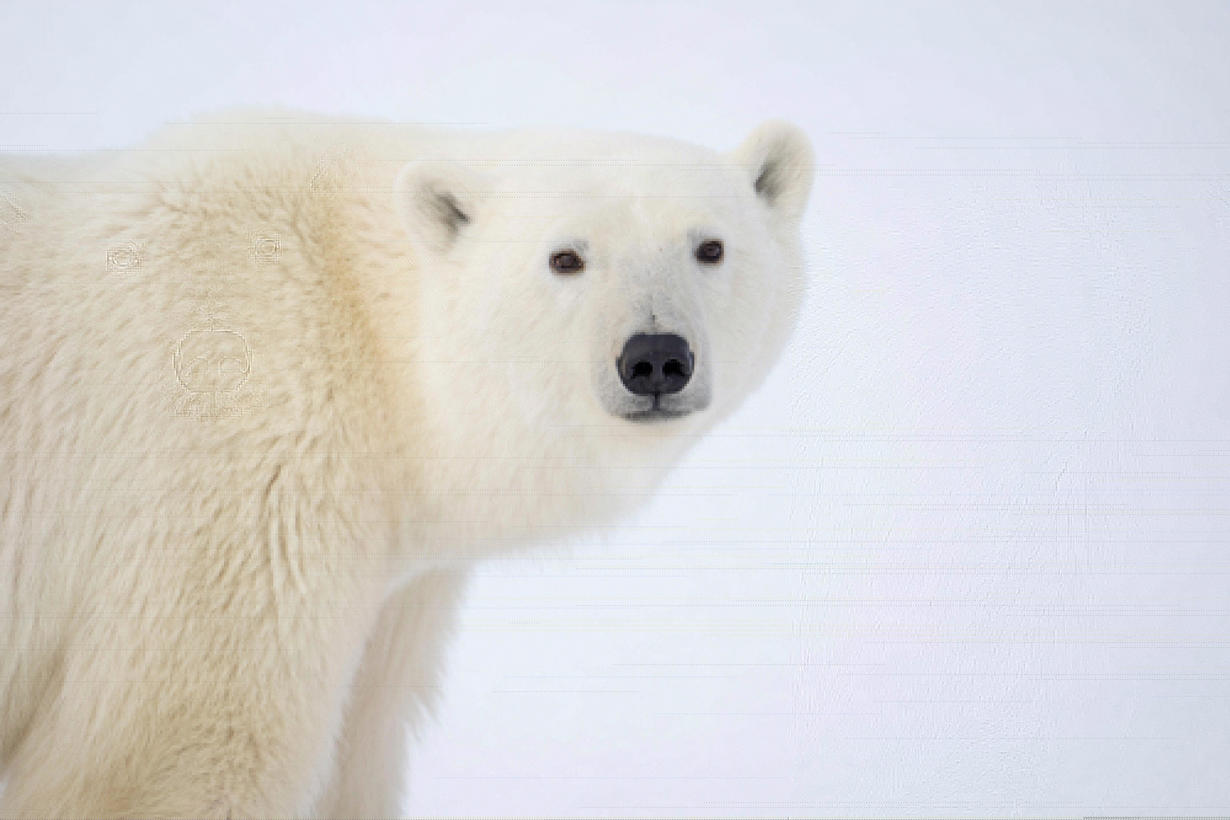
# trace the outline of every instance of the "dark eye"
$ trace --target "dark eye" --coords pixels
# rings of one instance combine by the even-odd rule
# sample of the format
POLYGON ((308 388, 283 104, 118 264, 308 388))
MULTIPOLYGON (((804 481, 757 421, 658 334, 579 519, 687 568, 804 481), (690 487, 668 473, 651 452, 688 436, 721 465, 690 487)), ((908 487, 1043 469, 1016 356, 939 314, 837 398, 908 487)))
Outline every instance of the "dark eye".
POLYGON ((569 250, 565 250, 553 254, 550 259, 550 264, 551 268, 555 273, 564 274, 573 274, 578 273, 584 269, 584 261, 575 251, 569 250))
POLYGON ((722 259, 724 250, 722 242, 717 240, 711 240, 705 242, 698 246, 695 253, 696 259, 702 263, 713 264, 718 262, 722 259))

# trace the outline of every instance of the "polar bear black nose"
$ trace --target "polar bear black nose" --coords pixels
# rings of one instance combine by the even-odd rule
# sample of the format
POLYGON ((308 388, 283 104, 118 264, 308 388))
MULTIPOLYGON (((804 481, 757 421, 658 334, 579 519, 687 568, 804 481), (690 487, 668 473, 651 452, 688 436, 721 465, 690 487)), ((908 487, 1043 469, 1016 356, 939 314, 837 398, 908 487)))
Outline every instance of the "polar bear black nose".
POLYGON ((692 375, 694 356, 686 340, 676 334, 637 334, 628 339, 621 354, 617 360, 617 367, 622 382, 629 391, 636 395, 670 394, 679 392, 685 387, 692 375))

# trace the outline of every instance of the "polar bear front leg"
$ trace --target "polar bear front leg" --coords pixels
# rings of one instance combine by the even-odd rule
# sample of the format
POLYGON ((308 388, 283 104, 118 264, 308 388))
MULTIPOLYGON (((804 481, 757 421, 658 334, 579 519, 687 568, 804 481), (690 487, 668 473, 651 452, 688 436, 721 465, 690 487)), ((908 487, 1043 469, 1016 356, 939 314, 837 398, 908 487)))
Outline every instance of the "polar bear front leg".
POLYGON ((440 570, 422 574, 392 595, 383 605, 354 682, 339 745, 334 773, 315 813, 320 818, 390 818, 403 816, 403 798, 411 733, 417 733, 436 702, 445 647, 452 634, 469 572, 465 570, 440 570))
POLYGON ((10 763, 8 784, 0 802, 1 818, 240 817, 304 817, 329 776, 332 743, 342 724, 347 684, 359 662, 358 646, 375 621, 376 611, 355 618, 336 601, 326 601, 324 613, 300 611, 270 618, 253 604, 250 612, 211 613, 195 608, 190 615, 155 610, 101 612, 100 617, 75 625, 57 684, 29 726, 10 763))

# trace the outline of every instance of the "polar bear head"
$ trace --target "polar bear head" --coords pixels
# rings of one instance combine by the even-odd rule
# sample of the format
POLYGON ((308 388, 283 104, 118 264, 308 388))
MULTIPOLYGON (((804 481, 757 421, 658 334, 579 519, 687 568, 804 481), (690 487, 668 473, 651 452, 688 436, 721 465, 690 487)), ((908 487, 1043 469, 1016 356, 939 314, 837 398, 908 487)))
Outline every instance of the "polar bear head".
POLYGON ((762 125, 728 155, 669 140, 624 134, 520 132, 511 139, 478 141, 463 158, 415 161, 401 171, 395 186, 397 206, 422 262, 420 305, 425 349, 434 360, 432 383, 440 400, 457 402, 457 412, 482 402, 520 416, 536 430, 615 424, 644 428, 646 437, 663 437, 704 425, 728 413, 767 375, 792 327, 803 294, 799 226, 812 182, 812 153, 806 136, 794 126, 775 120, 762 125))
MULTIPOLYGON (((806 136, 793 125, 770 120, 726 154, 658 137, 596 132, 519 132, 447 146, 452 154, 414 161, 401 169, 394 187, 395 203, 416 260, 414 310, 402 327, 414 348, 394 355, 414 365, 419 411, 433 426, 424 447, 476 465, 453 492, 479 494, 478 481, 492 485, 496 464, 513 465, 500 486, 530 487, 539 505, 554 492, 571 498, 611 495, 619 464, 654 470, 667 467, 704 429, 731 412, 766 377, 792 329, 805 290, 799 226, 813 180, 812 152, 806 136)), ((655 482, 647 476, 627 482, 635 493, 655 482)))

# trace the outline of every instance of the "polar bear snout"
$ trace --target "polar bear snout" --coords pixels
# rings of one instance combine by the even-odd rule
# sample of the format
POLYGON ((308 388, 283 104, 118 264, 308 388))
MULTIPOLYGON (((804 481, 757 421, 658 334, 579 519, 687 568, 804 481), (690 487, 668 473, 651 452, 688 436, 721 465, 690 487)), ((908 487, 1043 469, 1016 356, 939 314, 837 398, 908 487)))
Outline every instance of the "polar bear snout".
POLYGON ((686 339, 675 334, 636 334, 629 338, 616 362, 621 381, 627 390, 636 396, 652 396, 678 393, 687 385, 692 376, 695 358, 686 339))

